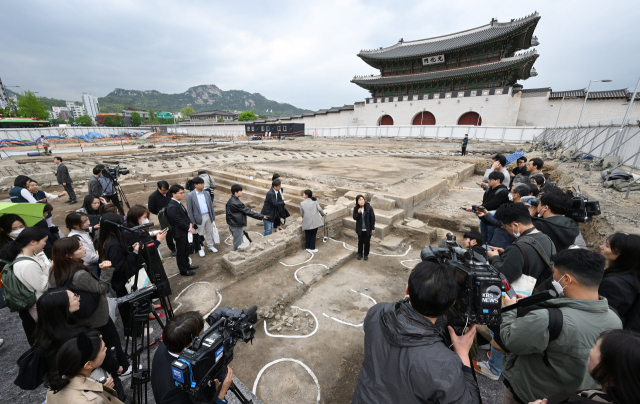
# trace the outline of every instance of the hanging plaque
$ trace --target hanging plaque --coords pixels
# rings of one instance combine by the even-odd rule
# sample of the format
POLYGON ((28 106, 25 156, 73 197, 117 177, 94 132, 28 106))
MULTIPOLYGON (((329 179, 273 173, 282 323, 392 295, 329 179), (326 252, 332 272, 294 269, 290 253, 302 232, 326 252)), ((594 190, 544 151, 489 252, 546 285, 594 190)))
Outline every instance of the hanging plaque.
POLYGON ((445 62, 445 58, 444 55, 434 55, 436 56, 422 57, 423 65, 429 65, 440 64, 445 62))

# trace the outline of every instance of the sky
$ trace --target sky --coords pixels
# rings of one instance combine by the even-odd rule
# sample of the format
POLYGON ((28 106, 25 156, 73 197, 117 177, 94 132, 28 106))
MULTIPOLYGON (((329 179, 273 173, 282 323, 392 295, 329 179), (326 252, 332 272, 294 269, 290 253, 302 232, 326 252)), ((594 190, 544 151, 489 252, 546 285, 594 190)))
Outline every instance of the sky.
POLYGON ((537 49, 540 56, 534 65, 539 76, 520 82, 526 88, 551 87, 556 91, 586 88, 590 80, 611 79, 612 83, 593 83, 592 91, 634 88, 640 74, 640 43, 635 32, 640 10, 635 1, 553 0, 534 1, 404 1, 350 0, 305 2, 301 1, 246 1, 242 2, 185 0, 181 1, 65 1, 23 0, 3 2, 0 13, 0 78, 9 89, 16 91, 33 90, 40 96, 80 101, 83 91, 101 97, 118 88, 137 90, 157 90, 164 93, 181 93, 195 85, 214 84, 223 90, 243 90, 306 109, 315 110, 362 101, 370 94, 349 81, 356 75, 379 73, 356 56, 360 50, 391 46, 401 38, 407 41, 444 35, 484 25, 494 17, 503 22, 539 11, 541 18, 535 31, 540 43, 537 49))

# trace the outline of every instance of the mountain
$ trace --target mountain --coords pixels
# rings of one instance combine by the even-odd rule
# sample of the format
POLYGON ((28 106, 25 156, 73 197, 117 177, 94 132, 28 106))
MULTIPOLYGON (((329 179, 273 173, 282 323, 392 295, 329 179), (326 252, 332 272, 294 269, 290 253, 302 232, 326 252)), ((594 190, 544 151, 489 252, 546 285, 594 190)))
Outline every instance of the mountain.
POLYGON ((267 114, 273 116, 298 114, 310 111, 298 108, 290 104, 269 100, 257 92, 253 94, 240 90, 223 91, 214 85, 201 85, 189 88, 186 92, 178 94, 165 94, 155 90, 142 91, 121 89, 117 88, 106 96, 98 98, 101 112, 120 112, 126 107, 132 107, 138 109, 171 112, 178 112, 186 106, 190 106, 197 112, 216 110, 243 111, 252 110, 257 114, 267 114))

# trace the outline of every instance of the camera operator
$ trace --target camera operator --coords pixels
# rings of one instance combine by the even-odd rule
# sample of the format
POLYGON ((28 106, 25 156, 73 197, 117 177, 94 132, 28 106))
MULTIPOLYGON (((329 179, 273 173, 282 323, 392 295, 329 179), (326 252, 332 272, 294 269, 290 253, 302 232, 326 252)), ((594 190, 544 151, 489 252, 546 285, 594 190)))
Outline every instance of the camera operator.
MULTIPOLYGON (((103 173, 98 179, 102 185, 104 197, 105 200, 114 204, 118 208, 118 212, 122 215, 124 215, 124 209, 120 200, 119 199, 117 191, 114 185, 113 177, 109 174, 104 165, 99 165, 95 167, 101 167, 103 173), (104 175, 105 171, 108 175, 104 175)), ((117 177, 118 172, 114 173, 117 177)))
MULTIPOLYGON (((148 199, 148 210, 155 215, 159 214, 160 210, 167 207, 172 197, 169 191, 169 185, 167 181, 157 181, 157 190, 150 195, 148 199)), ((171 252, 171 255, 175 257, 177 254, 176 247, 174 241, 173 229, 168 231, 166 237, 166 242, 171 252)))
POLYGON ((496 154, 492 159, 493 163, 491 167, 486 170, 483 178, 483 182, 481 186, 483 189, 487 187, 485 183, 488 183, 489 178, 489 174, 493 172, 501 172, 503 175, 503 180, 502 182, 508 189, 510 184, 511 179, 509 171, 506 167, 507 163, 506 157, 500 154, 496 154))
MULTIPOLYGON (((486 250, 483 245, 482 235, 479 233, 474 231, 470 231, 463 234, 462 247, 453 247, 456 254, 461 257, 465 255, 469 249, 478 254, 484 257, 486 252, 486 250)), ((441 246, 439 243, 439 247, 446 248, 446 243, 446 238, 441 241, 441 246)))
MULTIPOLYGON (((598 296, 598 287, 603 277, 605 260, 600 254, 581 249, 568 249, 553 256, 553 275, 554 287, 563 297, 547 301, 527 311, 514 310, 503 313, 499 345, 508 352, 503 365, 503 374, 505 378, 504 403, 530 402, 540 397, 548 397, 563 390, 587 389, 595 384, 587 369, 589 350, 597 341, 601 333, 607 330, 623 328, 620 319, 609 307, 606 299, 598 296), (550 341, 553 333, 557 338, 550 341)), ((505 296, 506 305, 513 305, 517 300, 505 296)))
POLYGON ((505 249, 494 246, 490 246, 494 250, 487 253, 493 266, 504 275, 511 284, 524 274, 536 279, 536 286, 551 276, 551 269, 547 263, 556 250, 550 238, 536 229, 533 225, 527 207, 521 203, 516 204, 506 204, 500 207, 495 214, 495 218, 500 221, 509 234, 516 238, 516 241, 505 249), (537 244, 545 254, 544 258, 535 246, 537 244), (527 258, 525 262, 525 253, 527 258))
MULTIPOLYGON (((493 214, 502 204, 509 202, 509 192, 507 187, 503 184, 504 176, 501 172, 495 171, 488 174, 488 186, 483 196, 483 202, 482 207, 493 214)), ((488 243, 491 239, 496 228, 482 221, 479 221, 481 231, 485 243, 488 243)), ((474 210, 472 206, 465 209, 470 212, 474 210)))
MULTIPOLYGON (((576 403, 581 398, 587 398, 595 402, 625 404, 632 404, 637 402, 640 395, 640 350, 640 335, 629 331, 612 330, 603 333, 591 349, 587 363, 587 369, 589 373, 601 388, 585 390, 574 393, 565 393, 561 401, 555 400, 558 395, 549 399, 557 403, 576 403)), ((528 404, 547 404, 548 399, 540 399, 528 404)))
POLYGON ((468 332, 461 337, 457 336, 452 328, 448 327, 449 340, 442 316, 454 303, 458 294, 458 287, 453 270, 445 265, 429 261, 424 261, 417 264, 410 274, 406 291, 410 298, 394 303, 378 303, 369 310, 364 321, 365 343, 365 355, 352 401, 353 404, 374 403, 401 403, 405 404, 431 402, 436 398, 438 403, 480 403, 480 397, 470 364, 469 353, 476 331, 476 325, 471 326, 468 332))
POLYGON ((565 216, 570 210, 573 203, 573 198, 569 195, 554 187, 552 191, 547 192, 540 197, 540 203, 536 206, 530 206, 530 212, 532 217, 533 225, 540 231, 548 236, 553 242, 558 252, 565 250, 575 244, 576 238, 580 235, 580 231, 576 222, 572 219, 565 216))
MULTIPOLYGON (((151 369, 151 384, 154 397, 157 404, 192 404, 191 396, 185 391, 176 386, 172 375, 171 363, 179 357, 184 349, 189 347, 194 339, 204 332, 204 318, 196 311, 189 311, 176 316, 167 322, 163 331, 163 341, 159 345, 154 356, 151 369)), ((233 370, 229 367, 228 372, 218 396, 215 401, 216 404, 228 403, 224 398, 233 380, 233 370)), ((216 388, 220 385, 216 382, 216 388)))

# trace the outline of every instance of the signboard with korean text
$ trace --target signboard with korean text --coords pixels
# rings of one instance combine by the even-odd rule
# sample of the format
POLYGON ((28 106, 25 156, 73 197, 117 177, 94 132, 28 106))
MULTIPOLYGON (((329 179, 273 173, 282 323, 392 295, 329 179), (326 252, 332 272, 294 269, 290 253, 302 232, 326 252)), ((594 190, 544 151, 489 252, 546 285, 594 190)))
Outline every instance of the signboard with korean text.
POLYGON ((445 58, 444 55, 437 55, 433 56, 425 57, 422 58, 423 66, 426 65, 431 65, 440 64, 445 62, 445 58))
POLYGON ((171 113, 167 112, 157 112, 157 117, 163 119, 171 119, 171 113))

